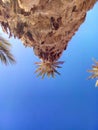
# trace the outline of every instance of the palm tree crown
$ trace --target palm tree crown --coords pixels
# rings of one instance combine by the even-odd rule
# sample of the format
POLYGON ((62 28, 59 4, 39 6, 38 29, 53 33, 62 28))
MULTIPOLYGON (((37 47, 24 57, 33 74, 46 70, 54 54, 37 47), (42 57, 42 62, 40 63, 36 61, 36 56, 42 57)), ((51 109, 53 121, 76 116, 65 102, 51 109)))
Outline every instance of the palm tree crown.
POLYGON ((51 75, 54 79, 55 75, 56 74, 60 75, 60 73, 55 69, 57 68, 61 68, 59 65, 59 64, 63 64, 65 62, 61 61, 56 62, 58 61, 51 62, 46 60, 47 61, 43 60, 40 62, 35 63, 38 67, 36 71, 34 72, 38 73, 38 76, 42 76, 43 79, 46 74, 49 78, 51 75))

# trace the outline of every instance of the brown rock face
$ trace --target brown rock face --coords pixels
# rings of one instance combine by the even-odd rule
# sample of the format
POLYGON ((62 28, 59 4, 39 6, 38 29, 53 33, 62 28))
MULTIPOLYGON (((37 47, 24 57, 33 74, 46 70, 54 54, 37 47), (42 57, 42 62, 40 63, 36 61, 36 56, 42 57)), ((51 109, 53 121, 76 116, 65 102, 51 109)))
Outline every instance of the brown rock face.
POLYGON ((35 54, 40 58, 45 60, 52 61, 58 60, 64 50, 66 50, 67 45, 69 41, 75 33, 79 27, 84 21, 86 16, 87 11, 93 7, 97 0, 0 0, 0 23, 4 31, 10 35, 8 36, 12 36, 20 38, 23 42, 25 46, 28 46, 33 47, 35 54))
POLYGON ((19 6, 21 8, 25 10, 26 11, 30 11, 32 9, 30 8, 34 8, 34 6, 38 6, 38 5, 40 1, 41 0, 18 0, 19 6))

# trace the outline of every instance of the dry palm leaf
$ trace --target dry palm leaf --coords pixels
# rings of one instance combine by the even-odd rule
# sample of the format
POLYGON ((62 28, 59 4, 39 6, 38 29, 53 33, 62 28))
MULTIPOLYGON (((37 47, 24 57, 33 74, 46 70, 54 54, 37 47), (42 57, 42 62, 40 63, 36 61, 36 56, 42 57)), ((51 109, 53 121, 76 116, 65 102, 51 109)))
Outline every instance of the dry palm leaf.
POLYGON ((10 51, 10 48, 11 44, 6 40, 2 37, 0 35, 0 58, 1 62, 5 64, 6 65, 10 63, 12 64, 15 63, 15 60, 13 56, 10 51))
POLYGON ((44 61, 42 60, 41 62, 37 62, 35 63, 38 67, 36 71, 34 72, 39 74, 38 75, 38 76, 42 76, 42 78, 44 78, 46 74, 49 78, 51 75, 54 79, 55 75, 56 74, 60 75, 60 73, 55 69, 58 68, 62 68, 58 65, 65 63, 62 61, 57 61, 59 62, 55 61, 54 62, 44 61))
MULTIPOLYGON (((98 78, 98 61, 97 61, 94 59, 93 58, 95 65, 92 66, 92 70, 89 70, 87 71, 93 74, 87 78, 89 79, 98 78)), ((98 81, 97 79, 95 86, 98 86, 98 81)))

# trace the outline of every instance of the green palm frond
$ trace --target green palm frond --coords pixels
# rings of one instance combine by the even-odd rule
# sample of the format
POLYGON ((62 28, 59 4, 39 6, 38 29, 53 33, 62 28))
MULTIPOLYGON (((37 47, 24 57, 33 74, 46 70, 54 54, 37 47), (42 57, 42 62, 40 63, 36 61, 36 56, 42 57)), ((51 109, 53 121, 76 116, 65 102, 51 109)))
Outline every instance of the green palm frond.
POLYGON ((46 74, 47 77, 51 77, 50 76, 54 78, 55 77, 55 73, 56 74, 60 75, 60 73, 55 69, 60 68, 62 67, 58 65, 61 64, 65 63, 62 61, 60 61, 56 62, 58 61, 51 62, 47 61, 40 61, 42 62, 37 62, 35 63, 37 66, 38 67, 36 71, 34 72, 39 74, 36 76, 41 76, 42 78, 42 80, 45 76, 46 74))
POLYGON ((14 57, 10 51, 11 44, 5 39, 4 38, 0 36, 0 58, 1 62, 5 64, 6 65, 10 63, 12 64, 16 62, 14 58, 14 57))

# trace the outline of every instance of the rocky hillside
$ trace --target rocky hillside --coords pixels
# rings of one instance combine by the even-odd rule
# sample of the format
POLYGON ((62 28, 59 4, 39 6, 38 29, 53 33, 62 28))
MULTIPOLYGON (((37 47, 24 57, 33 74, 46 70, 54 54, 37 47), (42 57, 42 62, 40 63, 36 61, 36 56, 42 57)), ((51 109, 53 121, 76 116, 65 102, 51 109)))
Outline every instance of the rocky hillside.
POLYGON ((10 37, 12 36, 17 37, 22 40, 23 44, 26 46, 33 47, 33 49, 36 55, 40 58, 45 60, 52 61, 58 60, 64 50, 66 50, 68 43, 71 39, 80 26, 84 21, 86 16, 87 11, 93 7, 97 0, 0 0, 0 23, 4 32, 6 32, 9 36, 10 37))

